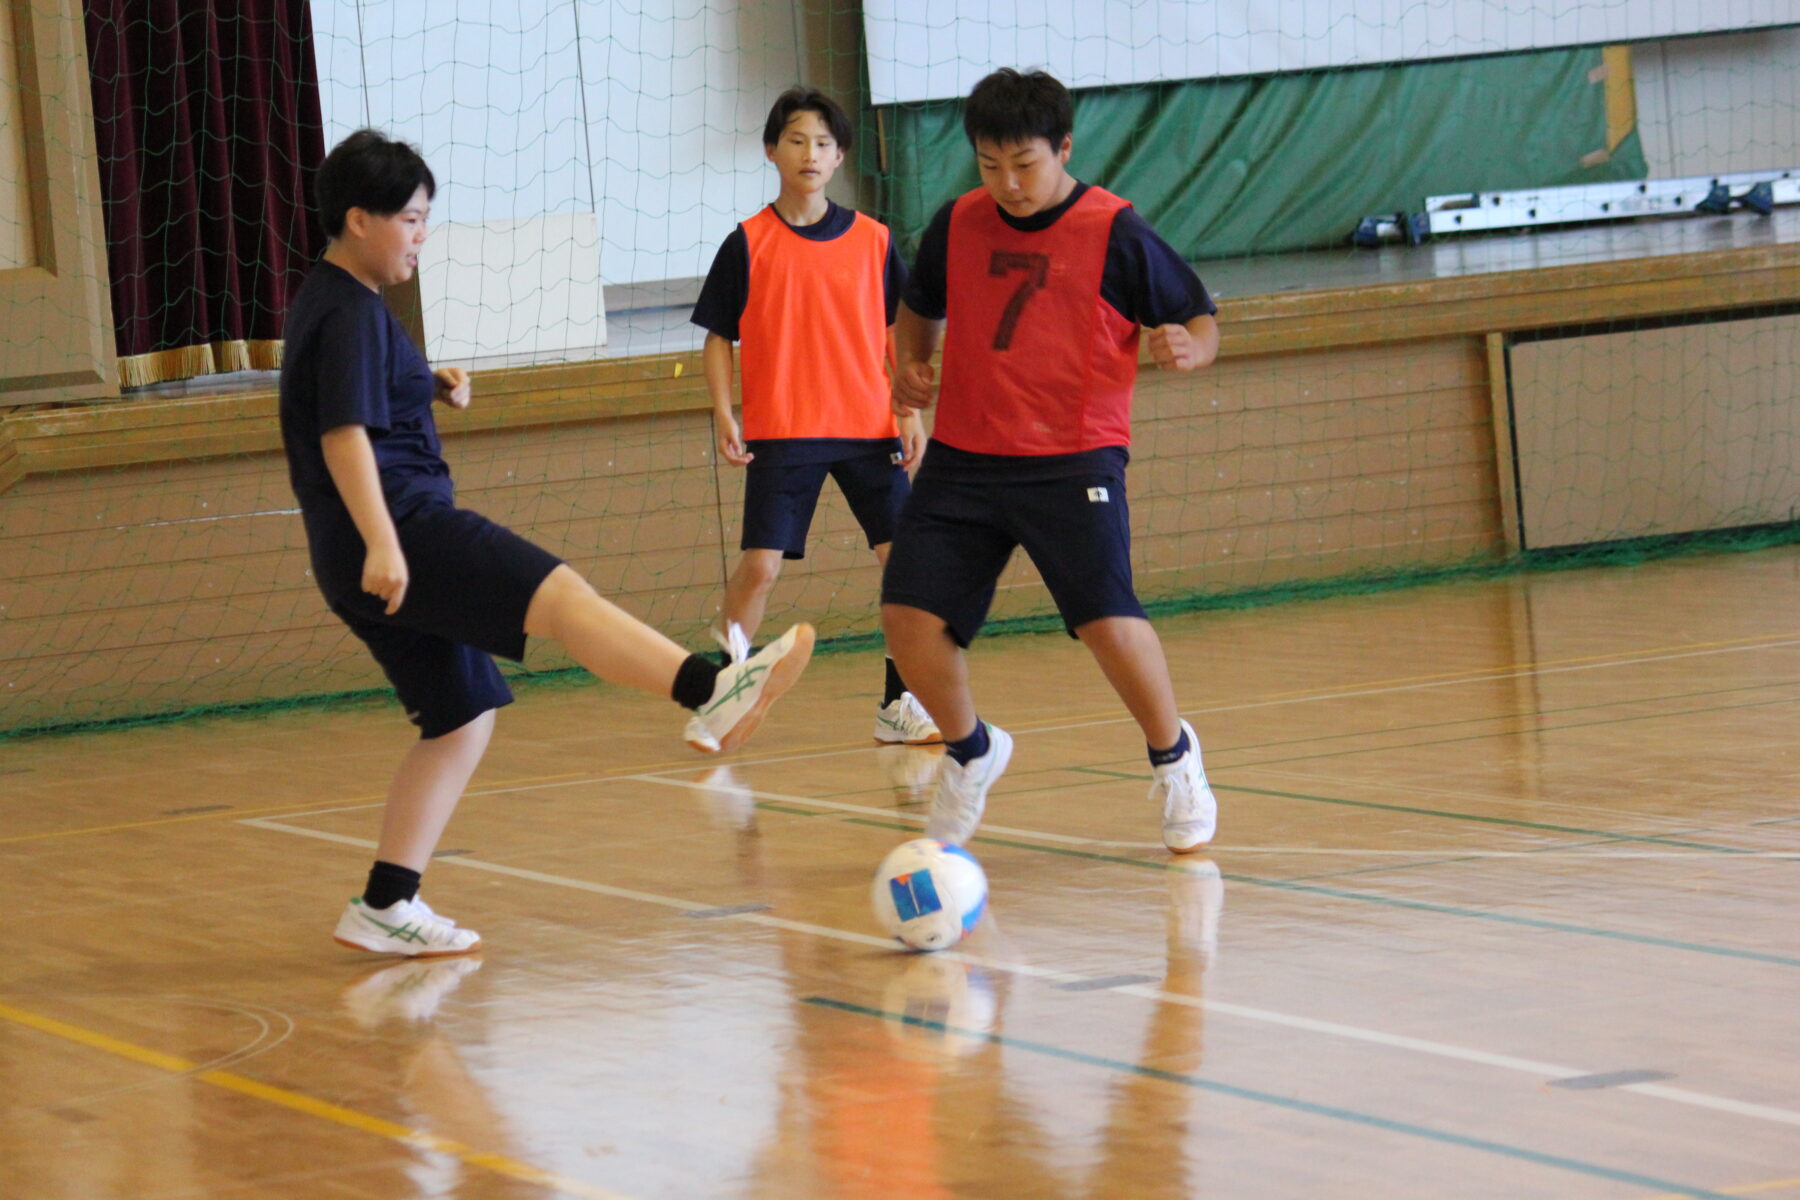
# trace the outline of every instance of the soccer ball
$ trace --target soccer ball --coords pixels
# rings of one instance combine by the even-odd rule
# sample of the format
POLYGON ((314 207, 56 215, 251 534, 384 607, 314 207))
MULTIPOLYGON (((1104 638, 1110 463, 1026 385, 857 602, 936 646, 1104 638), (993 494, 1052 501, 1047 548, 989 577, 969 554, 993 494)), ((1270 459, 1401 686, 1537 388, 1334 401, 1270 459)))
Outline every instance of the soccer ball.
POLYGON ((909 948, 932 952, 954 945, 979 922, 986 905, 987 881, 978 861, 964 849, 928 838, 920 838, 898 846, 885 858, 875 874, 871 897, 878 926, 909 948))

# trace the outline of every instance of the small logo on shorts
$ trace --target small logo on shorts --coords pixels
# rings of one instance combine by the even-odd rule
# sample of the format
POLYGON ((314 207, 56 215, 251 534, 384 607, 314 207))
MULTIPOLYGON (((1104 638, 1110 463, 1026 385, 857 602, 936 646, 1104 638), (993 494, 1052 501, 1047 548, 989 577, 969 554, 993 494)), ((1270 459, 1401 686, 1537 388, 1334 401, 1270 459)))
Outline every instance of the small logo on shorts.
POLYGON ((904 461, 904 453, 896 451, 890 454, 890 460, 892 464, 898 466, 903 465, 904 461))
POLYGON ((1108 489, 1104 487, 1091 487, 1087 489, 1087 498, 1092 503, 1105 503, 1109 502, 1109 498, 1108 489))

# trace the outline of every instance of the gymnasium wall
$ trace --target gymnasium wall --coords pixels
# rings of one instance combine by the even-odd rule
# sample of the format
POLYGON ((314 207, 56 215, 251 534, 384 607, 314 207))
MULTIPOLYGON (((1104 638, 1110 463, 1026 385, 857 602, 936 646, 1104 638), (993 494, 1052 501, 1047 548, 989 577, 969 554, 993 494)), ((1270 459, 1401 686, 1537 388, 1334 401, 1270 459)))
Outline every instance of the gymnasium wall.
MULTIPOLYGON (((273 438, 274 398, 267 394, 214 403, 212 445, 241 447, 228 456, 37 472, 0 496, 0 594, 11 598, 0 627, 0 730, 383 686, 368 657, 325 608, 309 576, 304 535, 273 438)), ((1133 491, 1136 564, 1146 598, 1381 568, 1453 563, 1501 551, 1482 341, 1460 337, 1270 357, 1234 357, 1195 377, 1144 373, 1138 396, 1133 491)), ((672 357, 620 366, 602 384, 606 403, 635 415, 582 418, 596 403, 531 370, 476 381, 480 408, 442 422, 461 501, 560 552, 606 595, 690 645, 702 647, 738 533, 741 475, 717 468, 697 357, 675 379, 672 357)), ((819 620, 826 637, 874 632, 879 573, 836 490, 827 489, 806 561, 790 564, 770 603, 771 623, 797 612, 819 620)), ((42 468, 80 456, 196 454, 207 448, 206 422, 138 406, 37 415, 14 424, 15 435, 42 468), (178 428, 181 440, 157 444, 158 431, 178 428)), ((996 617, 1043 613, 1049 601, 1022 555, 1002 581, 996 617)), ((541 646, 529 658, 537 670, 568 664, 541 646)))

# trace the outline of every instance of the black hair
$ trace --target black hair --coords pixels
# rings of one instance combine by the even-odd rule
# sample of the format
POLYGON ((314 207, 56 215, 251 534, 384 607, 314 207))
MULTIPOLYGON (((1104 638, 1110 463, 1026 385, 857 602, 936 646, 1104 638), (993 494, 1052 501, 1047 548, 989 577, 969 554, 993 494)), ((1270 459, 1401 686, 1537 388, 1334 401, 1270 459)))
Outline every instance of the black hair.
POLYGON ((429 198, 435 195, 435 177, 415 147, 366 128, 349 135, 329 153, 319 169, 314 186, 320 222, 327 236, 335 239, 342 234, 348 209, 358 207, 372 214, 387 216, 401 212, 421 185, 429 198))
POLYGON ((1012 68, 1002 68, 984 77, 976 84, 964 104, 963 126, 971 145, 984 140, 999 146, 1015 145, 1039 137, 1046 138, 1053 150, 1059 149, 1064 138, 1071 134, 1073 125, 1072 99, 1066 87, 1054 77, 1039 69, 1024 74, 1012 68))
POLYGON ((772 147, 778 144, 788 122, 799 112, 809 111, 818 115, 825 124, 839 149, 847 153, 852 148, 853 130, 850 119, 841 106, 829 96, 815 89, 797 86, 788 89, 779 96, 770 110, 763 133, 764 147, 772 147))

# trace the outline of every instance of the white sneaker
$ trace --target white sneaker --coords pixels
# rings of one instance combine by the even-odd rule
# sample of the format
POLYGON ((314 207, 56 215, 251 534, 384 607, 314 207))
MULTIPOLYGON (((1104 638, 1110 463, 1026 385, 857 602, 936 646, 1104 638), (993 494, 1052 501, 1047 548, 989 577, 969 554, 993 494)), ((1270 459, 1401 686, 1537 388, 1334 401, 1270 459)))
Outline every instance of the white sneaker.
POLYGON ((974 834, 982 818, 987 793, 1008 766, 1013 748, 1013 739, 1005 731, 985 722, 990 740, 990 751, 963 765, 946 755, 940 763, 929 816, 925 829, 927 837, 960 847, 974 834))
POLYGON ((1204 774, 1197 735, 1185 720, 1180 725, 1188 739, 1190 749, 1174 762, 1153 768, 1154 777, 1149 793, 1151 801, 1160 803, 1163 814, 1163 839, 1166 847, 1175 853, 1188 853, 1212 842, 1216 828, 1216 801, 1204 774))
POLYGON ((371 909, 357 896, 348 903, 334 931, 334 940, 347 947, 411 957, 432 957, 470 953, 480 948, 480 936, 472 930, 458 928, 453 921, 440 917, 418 900, 399 900, 385 909, 371 909))
POLYGON ((878 709, 873 735, 877 742, 888 744, 922 745, 942 743, 942 735, 930 716, 910 692, 905 692, 895 701, 878 709))
POLYGON ((816 637, 813 626, 799 623, 747 660, 731 664, 720 671, 711 699, 689 719, 683 736, 691 747, 707 754, 735 750, 756 729, 775 700, 796 682, 809 660, 816 637))

